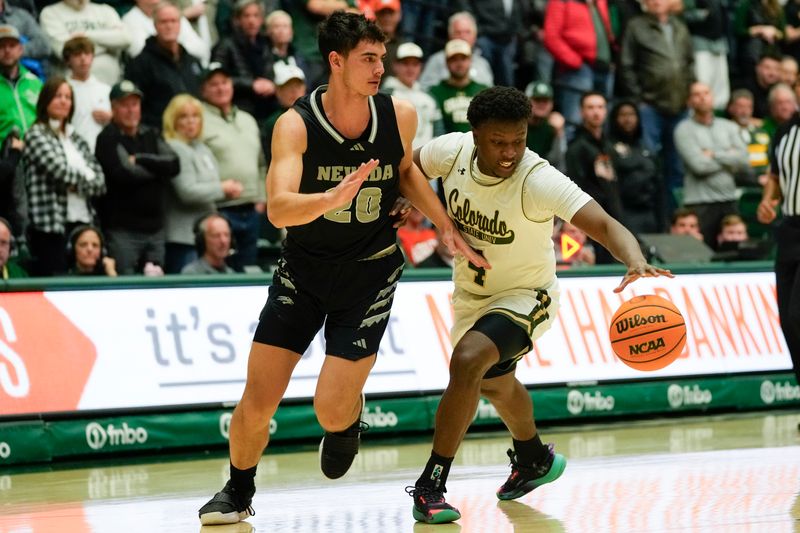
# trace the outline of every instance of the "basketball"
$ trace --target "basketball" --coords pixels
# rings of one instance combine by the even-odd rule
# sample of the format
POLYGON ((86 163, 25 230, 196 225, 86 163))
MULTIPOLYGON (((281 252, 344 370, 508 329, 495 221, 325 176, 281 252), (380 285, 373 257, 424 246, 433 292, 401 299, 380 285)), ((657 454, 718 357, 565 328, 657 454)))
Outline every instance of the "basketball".
POLYGON ((681 353, 686 341, 686 326, 682 315, 672 302, 656 295, 645 295, 634 297, 621 305, 612 318, 610 326, 610 339, 613 350, 620 360, 630 367, 642 371, 651 371, 663 368, 672 363, 681 353))

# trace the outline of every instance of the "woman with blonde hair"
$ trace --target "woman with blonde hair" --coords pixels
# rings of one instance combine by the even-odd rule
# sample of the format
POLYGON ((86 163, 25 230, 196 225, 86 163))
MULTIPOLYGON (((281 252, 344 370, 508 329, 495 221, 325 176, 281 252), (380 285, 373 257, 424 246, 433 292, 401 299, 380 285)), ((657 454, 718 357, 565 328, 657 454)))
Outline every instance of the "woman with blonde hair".
POLYGON ((184 266, 197 258, 193 225, 200 216, 216 210, 215 201, 236 198, 242 193, 242 184, 232 179, 221 180, 217 162, 213 154, 200 140, 203 128, 203 116, 201 102, 189 94, 179 94, 170 101, 163 115, 163 135, 180 160, 180 173, 171 182, 171 187, 167 195, 166 226, 166 273, 179 273, 184 266))

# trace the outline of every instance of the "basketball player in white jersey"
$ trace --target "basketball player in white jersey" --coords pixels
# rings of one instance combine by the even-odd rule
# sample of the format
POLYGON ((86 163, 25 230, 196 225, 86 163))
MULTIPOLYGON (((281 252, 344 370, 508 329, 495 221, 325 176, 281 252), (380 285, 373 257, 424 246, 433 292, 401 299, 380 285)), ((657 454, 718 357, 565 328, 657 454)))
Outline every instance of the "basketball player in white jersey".
POLYGON ((512 434, 514 449, 508 451, 512 473, 496 494, 502 500, 515 499, 561 476, 567 460, 541 441, 536 429, 531 396, 514 374, 517 361, 532 349, 532 343, 549 328, 557 312, 559 291, 555 271, 556 264, 552 241, 553 217, 557 216, 579 227, 629 268, 615 292, 620 292, 638 277, 672 276, 671 272, 648 265, 634 236, 561 172, 526 147, 527 122, 531 111, 526 95, 514 88, 494 87, 477 94, 468 108, 471 133, 452 133, 433 140, 415 152, 415 162, 429 178, 442 177, 447 211, 471 246, 482 253, 493 267, 488 271, 457 257, 454 268, 455 290, 453 296, 455 319, 452 333, 453 353, 450 365, 450 380, 438 408, 431 456, 416 485, 406 490, 414 499, 413 515, 419 522, 444 523, 459 519, 461 513, 444 500, 445 484, 452 460, 476 411, 480 395, 489 399, 512 434))

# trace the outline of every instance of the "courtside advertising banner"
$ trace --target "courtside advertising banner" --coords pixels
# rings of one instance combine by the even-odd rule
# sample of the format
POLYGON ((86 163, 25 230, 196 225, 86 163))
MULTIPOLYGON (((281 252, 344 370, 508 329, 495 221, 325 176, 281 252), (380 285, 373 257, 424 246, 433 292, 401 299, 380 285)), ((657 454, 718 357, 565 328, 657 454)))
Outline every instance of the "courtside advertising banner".
MULTIPOLYGON (((32 292, 0 294, 0 416, 38 413, 226 403, 238 401, 244 387, 250 341, 267 294, 267 286, 32 292)), ((788 370, 792 366, 779 325, 773 273, 679 275, 675 278, 640 279, 621 294, 612 293, 620 277, 562 278, 557 319, 518 366, 517 377, 527 385, 578 383, 788 370), (623 301, 640 294, 656 294, 671 300, 685 316, 688 340, 680 358, 667 368, 653 372, 637 372, 618 361, 610 347, 608 327, 612 314, 623 301)), ((453 321, 451 301, 452 282, 401 282, 376 364, 366 386, 366 393, 431 392, 446 388, 451 347, 448 334, 453 321)), ((320 333, 300 360, 286 394, 288 398, 312 398, 317 376, 325 357, 324 337, 320 333)))

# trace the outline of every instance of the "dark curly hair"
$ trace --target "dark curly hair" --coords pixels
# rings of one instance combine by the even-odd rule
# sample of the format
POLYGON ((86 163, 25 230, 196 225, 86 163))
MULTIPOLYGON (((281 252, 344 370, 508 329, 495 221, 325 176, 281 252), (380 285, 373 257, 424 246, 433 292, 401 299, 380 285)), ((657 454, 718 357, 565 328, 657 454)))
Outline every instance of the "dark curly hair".
POLYGON ((531 107, 528 99, 523 92, 513 87, 495 86, 482 91, 473 98, 468 108, 467 117, 472 128, 477 128, 489 120, 504 122, 510 122, 527 121, 531 115, 531 107))
POLYGON ((318 47, 325 63, 329 68, 328 59, 330 52, 335 51, 341 55, 346 56, 363 41, 382 43, 386 42, 386 36, 374 21, 367 20, 363 14, 359 14, 340 11, 336 11, 320 23, 318 29, 318 47))

